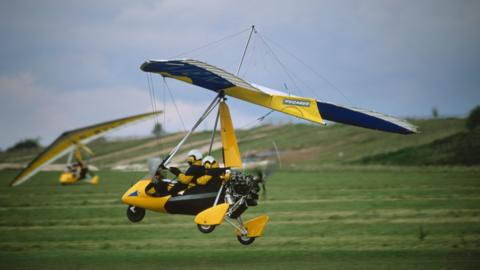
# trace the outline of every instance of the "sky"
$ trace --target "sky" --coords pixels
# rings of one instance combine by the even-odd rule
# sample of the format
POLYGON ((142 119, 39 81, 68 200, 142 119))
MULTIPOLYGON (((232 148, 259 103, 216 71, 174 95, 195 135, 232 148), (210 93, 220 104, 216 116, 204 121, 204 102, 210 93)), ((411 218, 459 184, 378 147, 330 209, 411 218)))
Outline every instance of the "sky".
MULTIPOLYGON (((249 81, 283 91, 341 104, 364 108, 403 118, 432 116, 432 108, 437 108, 441 116, 466 116, 472 108, 480 103, 480 1, 404 0, 276 1, 228 1, 222 0, 178 1, 28 1, 0 1, 0 148, 5 149, 21 139, 38 137, 43 145, 48 144, 64 131, 152 110, 153 105, 167 113, 158 119, 169 132, 188 129, 215 96, 213 92, 168 79, 165 84, 160 76, 154 75, 155 104, 150 98, 146 74, 138 68, 146 59, 195 58, 236 73, 248 38, 250 25, 254 25, 258 32, 253 34, 239 75, 249 81)), ((249 127, 268 110, 233 99, 229 101, 235 127, 249 127)), ((155 122, 151 120, 116 132, 112 136, 144 136, 149 134, 155 122)), ((273 112, 268 121, 289 121, 288 117, 273 112)), ((210 129, 213 121, 212 117, 200 128, 210 129)))

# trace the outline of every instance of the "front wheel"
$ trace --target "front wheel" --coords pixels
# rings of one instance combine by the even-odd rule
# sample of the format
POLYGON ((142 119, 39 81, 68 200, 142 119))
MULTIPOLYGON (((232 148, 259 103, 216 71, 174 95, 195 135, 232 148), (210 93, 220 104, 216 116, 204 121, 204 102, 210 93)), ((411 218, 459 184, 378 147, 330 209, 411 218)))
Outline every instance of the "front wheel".
POLYGON ((210 233, 214 230, 216 226, 214 225, 203 225, 197 224, 197 227, 200 232, 205 233, 210 233))
POLYGON ((238 241, 242 244, 245 245, 249 245, 255 241, 255 237, 239 236, 237 236, 238 241))
POLYGON ((139 207, 131 206, 131 205, 127 207, 127 215, 128 219, 132 222, 139 222, 144 219, 145 213, 145 209, 139 207))

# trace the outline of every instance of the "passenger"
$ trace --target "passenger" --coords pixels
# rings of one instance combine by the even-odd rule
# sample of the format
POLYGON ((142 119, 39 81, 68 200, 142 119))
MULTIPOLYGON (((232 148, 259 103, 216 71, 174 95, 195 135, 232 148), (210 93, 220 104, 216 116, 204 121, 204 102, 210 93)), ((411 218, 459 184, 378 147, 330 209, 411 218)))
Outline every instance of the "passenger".
POLYGON ((195 149, 189 152, 187 157, 187 161, 189 165, 189 167, 183 174, 179 168, 173 167, 167 169, 177 177, 178 181, 168 192, 174 196, 178 195, 179 192, 188 188, 196 185, 197 179, 205 174, 205 170, 202 164, 202 159, 203 155, 199 150, 195 149))
POLYGON ((213 191, 217 191, 220 187, 221 183, 229 178, 229 173, 226 172, 226 168, 220 168, 218 163, 213 156, 207 156, 202 160, 202 164, 205 169, 205 175, 198 178, 196 182, 200 187, 204 187, 204 190, 213 191))

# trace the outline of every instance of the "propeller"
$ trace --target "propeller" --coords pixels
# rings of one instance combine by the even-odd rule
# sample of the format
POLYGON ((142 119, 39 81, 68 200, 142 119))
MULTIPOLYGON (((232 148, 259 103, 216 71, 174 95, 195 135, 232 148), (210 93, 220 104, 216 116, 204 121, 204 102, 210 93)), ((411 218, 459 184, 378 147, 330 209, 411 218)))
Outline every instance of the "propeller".
POLYGON ((249 155, 243 160, 247 160, 249 157, 256 156, 257 158, 263 156, 264 159, 259 161, 253 161, 254 165, 253 166, 253 172, 261 187, 262 192, 261 196, 263 200, 267 199, 267 180, 274 172, 277 168, 281 167, 281 161, 279 152, 277 146, 274 141, 272 141, 273 147, 272 151, 268 151, 257 154, 249 155))
POLYGON ((263 171, 258 172, 261 174, 262 192, 262 196, 266 201, 267 197, 267 187, 266 189, 267 184, 267 180, 279 167, 279 163, 274 160, 269 160, 263 171))

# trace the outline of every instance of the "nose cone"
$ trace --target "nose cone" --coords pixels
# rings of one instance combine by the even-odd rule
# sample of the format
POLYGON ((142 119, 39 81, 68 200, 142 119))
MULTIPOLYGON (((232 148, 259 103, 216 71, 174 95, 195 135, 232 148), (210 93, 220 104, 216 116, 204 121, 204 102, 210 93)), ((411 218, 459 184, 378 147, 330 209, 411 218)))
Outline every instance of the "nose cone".
POLYGON ((71 184, 75 182, 75 178, 73 174, 69 172, 65 172, 63 173, 62 173, 59 179, 59 180, 62 185, 67 184, 71 184))
POLYGON ((134 205, 136 199, 139 197, 140 193, 140 188, 139 183, 143 181, 139 181, 138 183, 134 185, 124 193, 121 199, 123 203, 130 205, 134 205))
POLYGON ((147 186, 151 181, 148 179, 144 180, 141 180, 127 190, 123 195, 121 199, 124 204, 131 205, 150 210, 160 212, 166 212, 164 206, 171 196, 170 195, 161 197, 156 197, 146 194, 145 190, 147 186))

